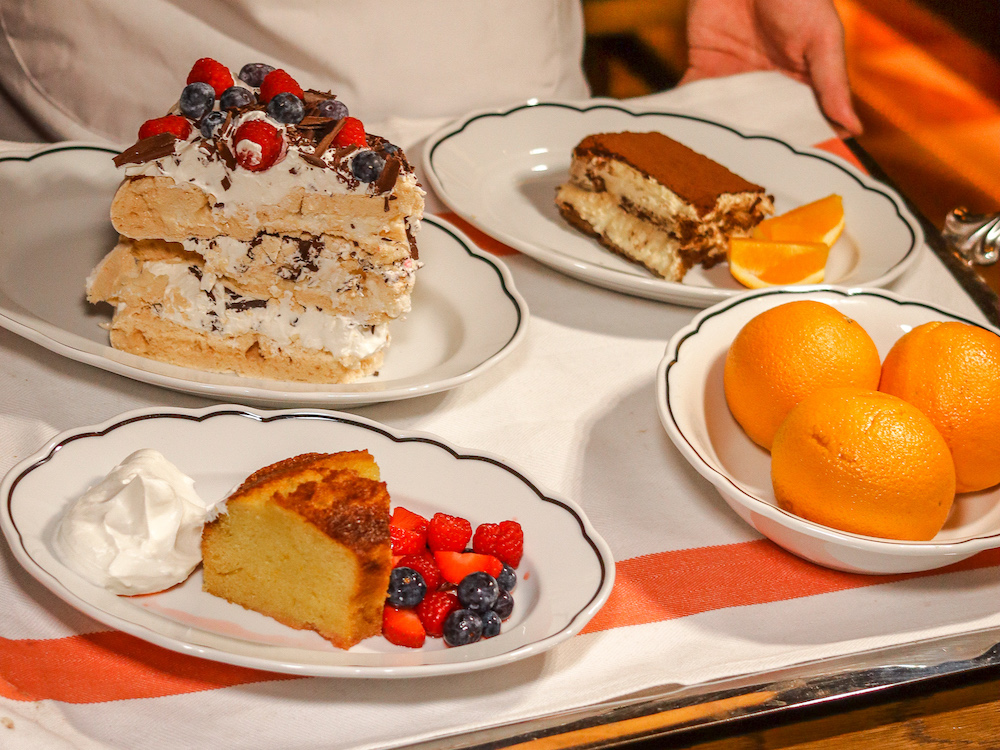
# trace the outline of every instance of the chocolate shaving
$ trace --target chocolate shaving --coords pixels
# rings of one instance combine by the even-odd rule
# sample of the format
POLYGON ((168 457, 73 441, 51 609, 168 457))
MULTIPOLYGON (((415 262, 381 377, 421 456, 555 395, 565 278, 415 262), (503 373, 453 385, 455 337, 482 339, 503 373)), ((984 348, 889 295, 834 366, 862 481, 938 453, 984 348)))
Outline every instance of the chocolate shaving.
POLYGON ((346 123, 346 118, 341 118, 334 126, 319 142, 315 150, 315 156, 321 156, 331 144, 337 135, 342 129, 346 123))
POLYGON ((228 175, 224 175, 221 181, 221 184, 224 190, 228 191, 231 186, 231 182, 228 175))
POLYGON ((324 92, 312 89, 308 89, 304 91, 303 102, 308 107, 329 99, 334 99, 337 97, 329 92, 324 92))
POLYGON ((300 152, 300 155, 303 160, 309 164, 321 168, 328 168, 328 164, 320 158, 312 154, 304 152, 300 152))
POLYGON ((306 115, 298 124, 298 128, 311 129, 320 129, 336 122, 333 118, 325 117, 314 115, 306 115))
MULTIPOLYGON (((386 161, 384 166, 376 182, 377 193, 384 193, 392 191, 396 183, 401 167, 401 163, 399 159, 395 157, 389 157, 386 161)), ((385 211, 389 210, 387 201, 385 211)))
POLYGON ((220 140, 218 143, 219 152, 226 166, 230 171, 234 171, 236 169, 237 163, 236 159, 234 155, 226 142, 220 140))
POLYGON ((140 164, 155 160, 175 153, 175 145, 177 138, 173 133, 164 132, 141 140, 118 155, 113 160, 116 167, 120 167, 126 164, 140 164))

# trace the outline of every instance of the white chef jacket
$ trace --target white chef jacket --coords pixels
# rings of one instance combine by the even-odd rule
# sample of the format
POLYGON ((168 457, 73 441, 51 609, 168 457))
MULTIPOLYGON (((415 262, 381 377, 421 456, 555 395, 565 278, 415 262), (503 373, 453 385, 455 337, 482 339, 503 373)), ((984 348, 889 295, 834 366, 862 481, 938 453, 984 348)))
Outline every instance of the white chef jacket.
POLYGON ((13 130, 29 128, 41 139, 109 140, 122 145, 133 142, 140 122, 161 115, 175 102, 195 59, 211 56, 236 71, 248 62, 262 62, 286 69, 304 87, 333 91, 363 122, 382 122, 391 117, 422 118, 455 117, 472 110, 506 105, 532 98, 583 98, 589 94, 582 71, 583 21, 579 0, 0 0, 0 127, 6 118, 13 130))

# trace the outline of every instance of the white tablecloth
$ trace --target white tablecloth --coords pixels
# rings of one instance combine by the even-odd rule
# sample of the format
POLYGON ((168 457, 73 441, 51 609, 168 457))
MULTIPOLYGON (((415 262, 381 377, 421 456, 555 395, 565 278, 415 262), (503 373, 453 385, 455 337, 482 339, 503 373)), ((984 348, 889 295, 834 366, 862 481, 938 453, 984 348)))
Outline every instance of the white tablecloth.
MULTIPOLYGON (((893 581, 826 587, 825 593, 753 598, 739 606, 690 606, 690 611, 582 634, 544 655, 501 668, 459 676, 413 680, 269 679, 221 687, 198 685, 147 698, 53 700, 30 679, 33 653, 44 664, 46 652, 108 629, 67 606, 25 574, 4 546, 0 567, 0 748, 375 748, 513 722, 659 686, 692 684, 880 647, 1000 625, 1000 576, 995 565, 893 581)), ((579 502, 622 564, 672 554, 690 563, 707 548, 733 544, 727 550, 758 549, 759 536, 735 516, 676 451, 659 424, 654 403, 654 373, 670 336, 693 318, 695 310, 623 295, 578 282, 518 254, 504 257, 532 313, 527 338, 517 351, 479 378, 447 393, 358 409, 355 413, 400 428, 436 433, 452 443, 505 456, 545 488, 579 502)), ((5 472, 61 430, 103 421, 123 411, 152 405, 201 406, 210 402, 131 381, 63 358, 0 329, 0 471, 5 472)), ((806 88, 774 74, 754 74, 696 84, 633 103, 703 115, 752 131, 772 133, 798 146, 812 146, 833 137, 806 88)), ((917 263, 892 289, 978 320, 984 319, 936 257, 925 247, 917 263)), ((386 122, 386 133, 415 150, 420 136, 433 123, 386 122)), ((72 663, 46 677, 52 682, 79 680, 108 661, 72 663)), ((732 571, 732 586, 753 587, 766 570, 732 571)), ((743 557, 765 567, 785 552, 743 557)), ((157 676, 155 667, 139 665, 136 673, 157 676)), ((693 594, 698 590, 698 566, 691 570, 693 594)))

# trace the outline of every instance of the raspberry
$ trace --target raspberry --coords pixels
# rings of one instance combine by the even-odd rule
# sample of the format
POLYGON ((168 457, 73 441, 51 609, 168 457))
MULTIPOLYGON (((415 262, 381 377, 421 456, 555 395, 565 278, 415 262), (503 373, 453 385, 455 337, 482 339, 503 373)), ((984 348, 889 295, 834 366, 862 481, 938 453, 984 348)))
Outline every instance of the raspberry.
POLYGON ((472 535, 472 528, 470 522, 463 518, 440 513, 436 513, 429 522, 428 529, 427 546, 433 551, 446 551, 461 552, 465 549, 472 535))
POLYGON ((478 553, 492 555, 513 568, 517 567, 523 555, 523 532, 520 525, 516 522, 507 520, 497 524, 481 524, 476 530, 473 540, 473 550, 478 553))
POLYGON ((422 623, 427 634, 436 637, 441 637, 443 633, 443 623, 450 613, 462 607, 454 593, 439 591, 429 593, 420 604, 416 606, 415 610, 422 623))
POLYGON ((367 146, 367 140, 364 127, 361 121, 353 117, 346 117, 342 128, 334 138, 333 143, 337 146, 355 145, 363 148, 367 146))
POLYGON ((237 130, 233 138, 234 151, 237 162, 246 169, 252 171, 262 171, 267 169, 283 157, 284 143, 281 133, 273 126, 261 120, 250 120, 242 124, 237 130))
POLYGON ((262 81, 260 88, 260 98, 262 102, 267 103, 275 96, 280 93, 290 93, 300 99, 304 99, 304 93, 301 87, 287 72, 282 69, 276 69, 267 74, 262 81))
POLYGON ((408 567, 420 573, 426 584, 428 592, 436 591, 440 586, 442 582, 441 574, 433 557, 426 549, 422 549, 416 553, 406 554, 393 567, 408 567))
POLYGON ((390 526, 390 530, 391 546, 393 555, 404 556, 416 555, 426 550, 426 537, 409 530, 400 527, 390 526))
POLYGON ((146 121, 139 129, 138 136, 140 140, 165 132, 170 132, 182 139, 186 139, 190 135, 191 129, 191 125, 187 119, 178 115, 168 115, 146 121))
POLYGON ((382 635, 393 644, 413 648, 419 648, 423 646, 426 636, 426 632, 420 618, 413 609, 399 609, 386 605, 383 612, 382 635))
POLYGON ((214 59, 206 57, 196 61, 187 78, 186 84, 198 82, 208 83, 214 89, 216 99, 228 88, 235 84, 230 70, 214 59))

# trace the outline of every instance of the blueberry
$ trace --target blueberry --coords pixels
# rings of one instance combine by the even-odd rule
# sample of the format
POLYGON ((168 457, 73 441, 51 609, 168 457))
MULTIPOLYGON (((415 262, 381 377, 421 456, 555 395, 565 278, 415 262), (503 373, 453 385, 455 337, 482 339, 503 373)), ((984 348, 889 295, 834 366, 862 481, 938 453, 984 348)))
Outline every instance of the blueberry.
POLYGON ((460 646, 470 644, 481 639, 483 631, 483 621, 480 615, 468 609, 461 609, 451 612, 446 618, 442 627, 443 639, 448 646, 460 646))
POLYGON ((219 99, 219 105, 221 110, 227 110, 246 106, 255 103, 256 98, 252 92, 245 88, 238 86, 233 86, 226 89, 221 95, 219 99))
POLYGON ((215 92, 212 86, 203 82, 196 82, 186 85, 180 96, 179 105, 180 110, 183 115, 193 120, 199 120, 213 108, 215 99, 215 92))
POLYGON ((302 120, 305 112, 304 105, 301 99, 294 95, 288 92, 284 92, 278 94, 271 99, 267 105, 267 112, 270 117, 279 122, 286 124, 296 124, 302 120))
POLYGON ((513 568, 505 563, 504 562, 502 571, 497 578, 498 585, 503 590, 508 591, 512 591, 515 587, 517 583, 517 575, 513 568))
POLYGON ((400 152, 400 148, 394 144, 387 141, 382 145, 382 151, 388 156, 392 156, 397 154, 400 152))
POLYGON ((501 619, 495 611, 488 611, 482 617, 483 625, 482 634, 482 638, 491 638, 497 635, 501 632, 501 619))
POLYGON ((411 568, 403 566, 391 570, 387 600, 394 607, 401 608, 414 607, 422 601, 427 591, 426 583, 420 573, 411 568))
POLYGON ((222 111, 212 111, 202 118, 200 125, 200 130, 203 137, 207 139, 212 137, 225 120, 226 116, 222 111))
POLYGON ((316 106, 316 115, 318 116, 331 118, 337 120, 347 117, 349 113, 347 106, 341 101, 334 99, 329 99, 319 102, 316 106))
POLYGON ((361 182, 369 183, 377 180, 385 164, 385 160, 373 151, 362 151, 352 160, 352 174, 361 182))
POLYGON ((243 66, 239 72, 238 76, 243 82, 252 87, 259 88, 267 74, 273 71, 275 67, 262 63, 250 63, 243 66))
POLYGON ((496 579, 484 572, 478 571, 469 574, 462 579, 457 588, 456 593, 460 603, 465 607, 476 612, 485 612, 491 609, 497 600, 499 589, 496 579))
POLYGON ((497 599, 491 610, 496 613, 501 620, 507 620, 512 613, 514 606, 514 599, 510 592, 505 590, 501 589, 497 599))

